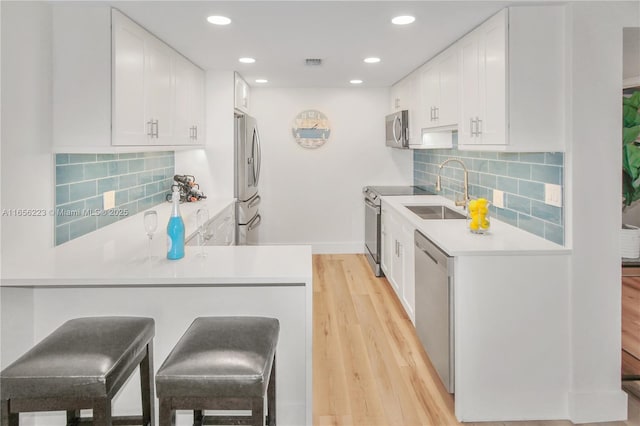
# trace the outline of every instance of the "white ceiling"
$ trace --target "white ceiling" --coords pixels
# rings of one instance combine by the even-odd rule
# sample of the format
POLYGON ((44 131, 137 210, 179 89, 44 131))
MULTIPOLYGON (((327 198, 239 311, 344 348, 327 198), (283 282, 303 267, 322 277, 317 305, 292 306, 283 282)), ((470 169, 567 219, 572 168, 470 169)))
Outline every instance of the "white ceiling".
POLYGON ((510 3, 501 1, 239 1, 116 1, 109 2, 204 69, 236 69, 255 87, 255 78, 267 78, 269 87, 348 87, 350 79, 362 79, 364 87, 387 87, 397 81, 493 14, 510 3), (417 19, 412 25, 398 26, 391 24, 391 18, 401 14, 412 14, 417 19), (213 14, 227 16, 233 20, 229 26, 217 26, 207 23, 206 17, 213 14), (322 58, 323 65, 314 69, 304 65, 305 58, 322 58), (369 56, 378 56, 383 60, 377 64, 364 64, 363 59, 369 56), (237 61, 242 55, 256 58, 255 64, 242 64, 237 61))

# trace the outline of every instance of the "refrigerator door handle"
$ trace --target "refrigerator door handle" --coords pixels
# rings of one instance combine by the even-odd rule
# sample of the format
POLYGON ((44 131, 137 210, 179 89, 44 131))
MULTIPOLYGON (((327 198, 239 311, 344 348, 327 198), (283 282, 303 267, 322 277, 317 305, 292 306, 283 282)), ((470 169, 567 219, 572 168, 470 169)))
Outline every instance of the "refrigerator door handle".
POLYGON ((253 154, 254 160, 254 177, 255 185, 258 186, 260 176, 261 162, 261 145, 259 135, 257 128, 254 128, 253 132, 254 144, 254 150, 253 154))
POLYGON ((252 199, 248 205, 248 209, 250 209, 260 204, 261 198, 258 194, 253 200, 252 199))
POLYGON ((261 222, 261 216, 258 214, 247 226, 248 231, 250 231, 258 227, 261 222))

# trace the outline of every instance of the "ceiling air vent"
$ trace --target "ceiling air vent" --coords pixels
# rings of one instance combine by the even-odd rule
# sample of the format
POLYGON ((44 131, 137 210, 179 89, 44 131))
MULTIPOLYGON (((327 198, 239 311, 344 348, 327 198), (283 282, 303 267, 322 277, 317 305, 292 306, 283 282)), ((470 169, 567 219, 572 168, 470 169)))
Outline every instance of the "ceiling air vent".
POLYGON ((318 66, 322 65, 322 59, 318 58, 309 58, 305 59, 305 64, 308 66, 318 66))

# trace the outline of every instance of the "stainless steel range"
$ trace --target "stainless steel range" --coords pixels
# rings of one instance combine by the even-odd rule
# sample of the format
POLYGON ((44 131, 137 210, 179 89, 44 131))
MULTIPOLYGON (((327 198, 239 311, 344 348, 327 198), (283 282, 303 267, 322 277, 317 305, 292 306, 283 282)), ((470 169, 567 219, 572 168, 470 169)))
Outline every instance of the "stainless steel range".
POLYGON ((416 186, 365 186, 363 190, 365 206, 365 253, 369 262, 373 269, 376 276, 380 277, 384 276, 380 266, 381 244, 381 196, 431 195, 436 193, 416 186))

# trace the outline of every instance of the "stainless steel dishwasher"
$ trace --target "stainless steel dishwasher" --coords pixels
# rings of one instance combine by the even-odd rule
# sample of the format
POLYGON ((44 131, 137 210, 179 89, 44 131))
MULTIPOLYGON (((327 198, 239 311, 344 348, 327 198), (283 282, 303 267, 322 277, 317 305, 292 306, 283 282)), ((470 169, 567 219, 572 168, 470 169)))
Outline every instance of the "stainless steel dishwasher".
POLYGON ((420 232, 416 230, 414 234, 415 246, 415 322, 417 333, 431 362, 439 375, 445 387, 449 393, 454 393, 454 299, 453 295, 454 289, 453 264, 454 258, 449 256, 420 232))

